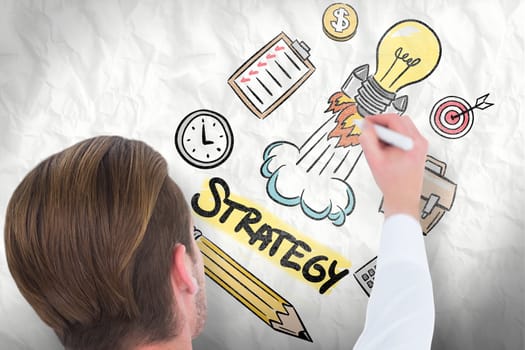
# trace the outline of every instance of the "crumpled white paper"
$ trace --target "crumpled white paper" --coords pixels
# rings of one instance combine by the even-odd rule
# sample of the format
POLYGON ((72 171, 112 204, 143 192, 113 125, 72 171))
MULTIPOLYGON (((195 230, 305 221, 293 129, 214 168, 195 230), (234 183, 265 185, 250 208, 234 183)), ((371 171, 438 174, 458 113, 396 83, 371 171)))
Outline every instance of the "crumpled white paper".
MULTIPOLYGON (((208 278, 209 317, 205 331, 194 343, 195 349, 351 349, 363 326, 368 298, 351 274, 376 255, 382 218, 378 210, 381 199, 364 159, 360 159, 348 180, 356 196, 355 208, 342 227, 308 218, 296 207, 283 207, 269 198, 260 171, 265 147, 278 139, 300 144, 326 119, 327 98, 339 90, 352 70, 365 63, 375 68, 376 45, 382 34, 393 24, 404 19, 417 19, 427 24, 439 35, 443 53, 437 69, 425 80, 402 90, 409 98, 407 112, 430 143, 429 153, 447 164, 447 177, 458 185, 454 205, 425 239, 433 281, 436 308, 435 349, 521 349, 524 345, 525 296, 524 275, 524 150, 523 119, 524 5, 519 1, 358 1, 350 3, 360 19, 355 36, 345 43, 331 40, 323 32, 321 18, 330 1, 148 1, 128 0, 114 1, 4 0, 0 6, 0 228, 11 193, 26 173, 45 157, 85 138, 103 134, 115 134, 143 140, 161 152, 169 162, 171 176, 179 183, 188 199, 200 191, 205 180, 216 175, 226 180, 233 191, 277 216, 309 238, 347 257, 352 263, 350 274, 325 296, 289 275, 245 244, 196 218, 196 224, 229 254, 294 305, 314 342, 310 343, 274 331, 208 278), (315 71, 290 97, 264 120, 256 118, 227 84, 228 78, 247 60, 281 31, 308 44, 315 71), (184 162, 174 147, 174 133, 183 117, 196 109, 213 109, 228 119, 235 137, 234 151, 224 165, 208 170, 195 168, 184 162), (487 92, 495 106, 474 112, 473 130, 460 139, 443 138, 432 130, 428 118, 434 104, 444 96, 459 96, 471 103, 487 92)), ((58 349, 61 344, 24 301, 9 273, 2 239, 0 243, 0 349, 58 349)))

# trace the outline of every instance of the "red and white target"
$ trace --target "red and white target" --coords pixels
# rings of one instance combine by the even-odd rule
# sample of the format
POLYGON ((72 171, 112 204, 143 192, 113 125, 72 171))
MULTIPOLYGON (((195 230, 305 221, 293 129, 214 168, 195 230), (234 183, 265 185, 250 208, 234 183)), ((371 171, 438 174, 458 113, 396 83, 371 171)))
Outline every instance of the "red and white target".
POLYGON ((474 114, 473 109, 468 102, 461 98, 456 96, 447 96, 437 102, 432 109, 430 116, 430 123, 435 132, 444 137, 456 139, 462 137, 468 133, 472 127, 474 114))

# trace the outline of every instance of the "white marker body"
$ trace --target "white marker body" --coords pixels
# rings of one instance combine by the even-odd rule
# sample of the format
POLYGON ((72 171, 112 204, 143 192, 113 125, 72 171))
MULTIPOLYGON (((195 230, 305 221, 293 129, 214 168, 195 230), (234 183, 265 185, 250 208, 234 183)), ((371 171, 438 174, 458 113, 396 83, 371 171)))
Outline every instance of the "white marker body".
MULTIPOLYGON (((399 148, 405 151, 410 151, 413 147, 413 141, 411 138, 380 125, 374 124, 374 127, 377 135, 380 140, 391 145, 399 148)), ((364 120, 358 119, 353 122, 361 129, 363 129, 364 120)))

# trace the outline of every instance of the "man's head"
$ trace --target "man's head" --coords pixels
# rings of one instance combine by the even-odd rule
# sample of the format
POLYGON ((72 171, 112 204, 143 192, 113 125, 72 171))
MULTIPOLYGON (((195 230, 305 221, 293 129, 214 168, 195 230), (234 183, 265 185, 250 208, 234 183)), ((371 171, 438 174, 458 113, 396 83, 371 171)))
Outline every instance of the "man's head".
POLYGON ((193 229, 188 206, 180 190, 167 174, 167 165, 162 156, 144 143, 116 137, 96 137, 79 143, 46 159, 30 172, 17 187, 7 208, 5 228, 5 245, 9 268, 21 292, 38 314, 56 333, 67 348, 78 349, 118 349, 165 342, 185 334, 195 336, 203 327, 205 316, 204 276, 201 256, 192 235, 193 229))

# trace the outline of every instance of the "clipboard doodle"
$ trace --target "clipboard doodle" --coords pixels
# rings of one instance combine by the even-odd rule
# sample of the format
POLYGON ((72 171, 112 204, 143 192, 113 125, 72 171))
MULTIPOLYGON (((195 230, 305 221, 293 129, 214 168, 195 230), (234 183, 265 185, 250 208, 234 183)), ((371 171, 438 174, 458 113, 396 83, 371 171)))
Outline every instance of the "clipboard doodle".
POLYGON ((308 59, 310 48, 302 41, 292 41, 285 33, 281 33, 269 42, 249 59, 229 78, 228 83, 246 106, 260 119, 264 119, 286 100, 293 93, 302 85, 316 69, 308 59))

